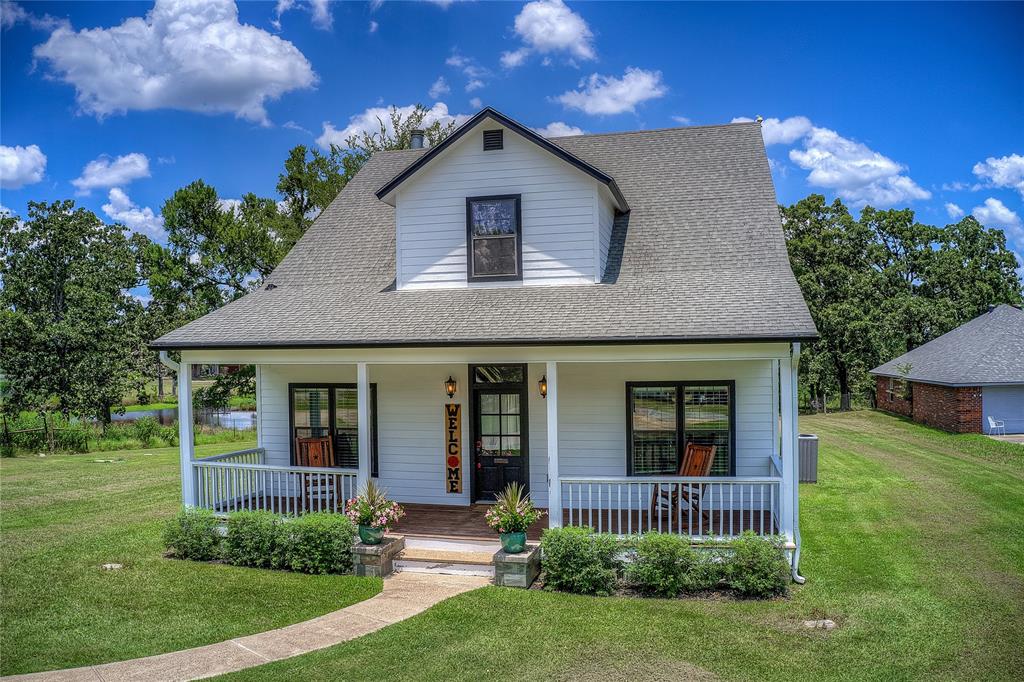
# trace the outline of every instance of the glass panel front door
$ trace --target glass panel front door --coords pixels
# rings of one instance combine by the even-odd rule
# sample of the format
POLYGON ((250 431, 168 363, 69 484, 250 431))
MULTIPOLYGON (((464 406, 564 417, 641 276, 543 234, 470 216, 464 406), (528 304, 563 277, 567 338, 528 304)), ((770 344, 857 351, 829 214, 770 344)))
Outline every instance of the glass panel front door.
POLYGON ((476 367, 473 391, 473 432, 475 471, 474 482, 474 499, 484 501, 493 500, 510 482, 517 482, 528 489, 528 461, 526 421, 525 365, 476 367))

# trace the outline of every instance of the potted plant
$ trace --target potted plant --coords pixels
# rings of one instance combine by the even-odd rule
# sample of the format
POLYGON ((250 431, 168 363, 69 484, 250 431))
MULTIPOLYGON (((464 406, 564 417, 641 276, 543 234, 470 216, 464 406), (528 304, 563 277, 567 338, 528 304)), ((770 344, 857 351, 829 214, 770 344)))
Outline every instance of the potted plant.
POLYGON ((404 510, 395 502, 388 499, 386 495, 386 491, 376 486, 372 481, 368 481, 363 493, 347 501, 345 513, 351 521, 357 525, 360 539, 364 544, 371 545, 379 544, 382 540, 385 532, 404 515, 404 510))
POLYGON ((510 483, 496 499, 495 504, 487 510, 485 517, 489 527, 499 533, 503 550, 509 554, 521 553, 526 547, 526 530, 542 516, 543 512, 535 508, 532 501, 519 483, 510 483))

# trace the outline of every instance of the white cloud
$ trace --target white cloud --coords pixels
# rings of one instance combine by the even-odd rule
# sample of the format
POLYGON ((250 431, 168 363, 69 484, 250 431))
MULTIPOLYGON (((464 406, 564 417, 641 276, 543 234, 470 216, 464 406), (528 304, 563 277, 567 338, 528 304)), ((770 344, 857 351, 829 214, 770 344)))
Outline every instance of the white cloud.
POLYGON ((33 184, 42 180, 47 162, 47 158, 38 145, 33 144, 26 146, 12 146, 0 145, 0 187, 8 189, 17 189, 29 184, 33 184))
POLYGON ((950 202, 946 202, 944 206, 949 218, 954 219, 958 219, 964 216, 965 214, 964 210, 958 205, 954 203, 950 202))
POLYGON ((124 186, 137 179, 150 176, 149 159, 143 154, 136 152, 114 158, 102 156, 86 164, 80 177, 72 180, 71 184, 75 186, 78 194, 88 194, 92 189, 124 186))
POLYGON ((580 135, 586 134, 584 130, 578 127, 567 124, 561 121, 550 122, 546 127, 534 128, 534 131, 546 138, 580 135))
POLYGON ((504 51, 500 58, 500 62, 504 68, 512 69, 522 65, 526 61, 531 51, 527 48, 520 48, 513 51, 504 51))
POLYGON ((379 28, 379 23, 374 20, 370 20, 369 25, 368 32, 372 34, 377 32, 379 28))
POLYGON ((985 200, 983 205, 972 208, 972 215, 987 227, 997 227, 1011 231, 1015 237, 1024 239, 1024 231, 1020 216, 1003 204, 999 199, 989 197, 985 200))
POLYGON ((927 199, 931 197, 931 193, 917 185, 911 178, 903 174, 904 166, 856 141, 845 138, 832 130, 813 126, 803 141, 803 149, 792 149, 788 155, 796 165, 810 172, 807 178, 809 184, 835 190, 839 196, 857 205, 870 204, 878 206, 888 206, 917 199, 927 199))
POLYGON ((313 25, 322 30, 331 30, 333 23, 333 17, 329 5, 329 0, 308 0, 305 2, 296 2, 296 0, 278 0, 275 9, 276 18, 271 22, 279 31, 281 27, 280 18, 286 12, 292 9, 300 6, 311 13, 313 25))
MULTIPOLYGON (((381 106, 369 108, 359 114, 352 116, 345 128, 339 130, 329 121, 324 122, 322 134, 316 141, 322 148, 327 149, 333 144, 342 147, 346 147, 346 141, 349 137, 360 135, 364 132, 371 133, 379 133, 381 121, 390 133, 394 132, 391 123, 391 107, 381 106)), ((437 120, 443 125, 453 121, 458 125, 469 119, 469 115, 463 114, 450 114, 447 105, 442 102, 437 102, 428 111, 423 121, 423 126, 430 126, 437 120)), ((403 117, 409 116, 415 109, 415 104, 396 108, 403 117)))
POLYGON ((29 12, 16 2, 4 0, 0 5, 0 29, 4 30, 9 29, 19 23, 27 23, 32 29, 44 31, 51 31, 59 27, 69 25, 66 19, 53 17, 49 14, 39 15, 29 12))
POLYGON ((1016 189, 1024 198, 1024 156, 1016 154, 1011 154, 1000 158, 990 157, 983 162, 976 163, 973 168, 973 173, 980 179, 987 182, 990 186, 1016 189))
POLYGON ((675 115, 670 118, 675 122, 681 125, 689 125, 693 122, 691 119, 685 116, 675 115))
POLYGON ((584 19, 566 6, 562 0, 536 0, 526 4, 516 18, 514 24, 516 34, 521 38, 525 46, 510 52, 504 52, 501 57, 501 64, 507 68, 514 68, 521 65, 533 51, 543 54, 556 53, 566 53, 573 59, 592 60, 596 58, 596 52, 593 45, 593 33, 584 19))
POLYGON ((139 232, 158 239, 163 236, 163 217, 155 214, 151 208, 147 207, 142 208, 135 204, 122 189, 115 187, 109 191, 108 202, 102 206, 102 210, 114 221, 124 225, 135 232, 139 232))
MULTIPOLYGON (((803 116, 795 116, 782 120, 775 118, 763 119, 761 126, 762 136, 766 146, 777 144, 791 144, 811 132, 813 126, 810 120, 803 116)), ((750 122, 754 120, 746 117, 737 117, 732 119, 731 123, 744 122, 750 122)))
POLYGON ((224 198, 220 198, 217 203, 220 209, 225 212, 229 211, 234 212, 241 206, 242 202, 240 199, 224 198))
POLYGON ((470 106, 475 109, 479 109, 483 108, 482 100, 478 97, 474 97, 469 100, 470 106))
POLYGON ((317 78, 307 58, 291 43, 253 26, 239 24, 236 4, 230 0, 158 0, 145 17, 131 17, 111 28, 84 29, 76 33, 69 27, 59 28, 33 52, 37 59, 48 62, 54 76, 75 87, 79 111, 99 117, 135 110, 177 109, 207 113, 234 113, 237 117, 265 125, 269 124, 264 104, 294 89, 313 87, 317 78))
POLYGON ((490 70, 479 65, 474 58, 463 56, 455 50, 445 61, 446 65, 459 69, 468 80, 465 89, 467 93, 485 86, 484 78, 491 75, 490 70))
POLYGON ((595 73, 579 82, 579 90, 570 90, 555 98, 567 107, 577 109, 589 114, 618 114, 626 112, 635 112, 636 105, 648 100, 662 97, 668 91, 662 80, 661 71, 650 71, 628 66, 622 78, 595 73))
POLYGON ((429 97, 435 100, 444 95, 450 93, 450 88, 447 82, 443 76, 439 76, 435 82, 431 86, 428 92, 429 97))
POLYGON ((294 121, 289 120, 282 124, 282 128, 290 130, 294 130, 312 136, 313 133, 299 124, 294 121))

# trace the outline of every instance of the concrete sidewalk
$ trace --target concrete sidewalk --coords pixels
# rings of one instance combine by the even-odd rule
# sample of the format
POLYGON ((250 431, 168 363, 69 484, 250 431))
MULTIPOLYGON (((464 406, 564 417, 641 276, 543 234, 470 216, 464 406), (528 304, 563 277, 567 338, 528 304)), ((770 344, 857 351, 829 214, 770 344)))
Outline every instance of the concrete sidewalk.
POLYGON ((112 682, 144 680, 181 681, 215 676, 295 656, 350 640, 413 616, 448 598, 491 583, 486 577, 407 573, 400 573, 385 579, 382 593, 371 598, 317 618, 282 628, 192 649, 107 664, 5 677, 4 681, 87 682, 112 682))

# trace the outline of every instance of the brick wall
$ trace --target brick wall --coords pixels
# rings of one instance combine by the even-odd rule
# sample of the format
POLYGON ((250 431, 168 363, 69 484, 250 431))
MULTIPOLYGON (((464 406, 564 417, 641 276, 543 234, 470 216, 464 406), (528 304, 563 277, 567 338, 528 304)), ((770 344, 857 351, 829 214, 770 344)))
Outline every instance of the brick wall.
POLYGON ((890 379, 888 377, 876 376, 876 406, 880 409, 909 417, 913 416, 912 412, 913 410, 911 401, 903 399, 903 390, 894 391, 892 396, 889 395, 889 383, 890 379))
POLYGON ((904 400, 901 392, 896 392, 891 399, 888 392, 889 380, 884 377, 876 377, 876 400, 878 408, 911 417, 914 421, 955 433, 982 433, 982 389, 978 387, 950 387, 924 383, 912 382, 912 401, 904 400))

